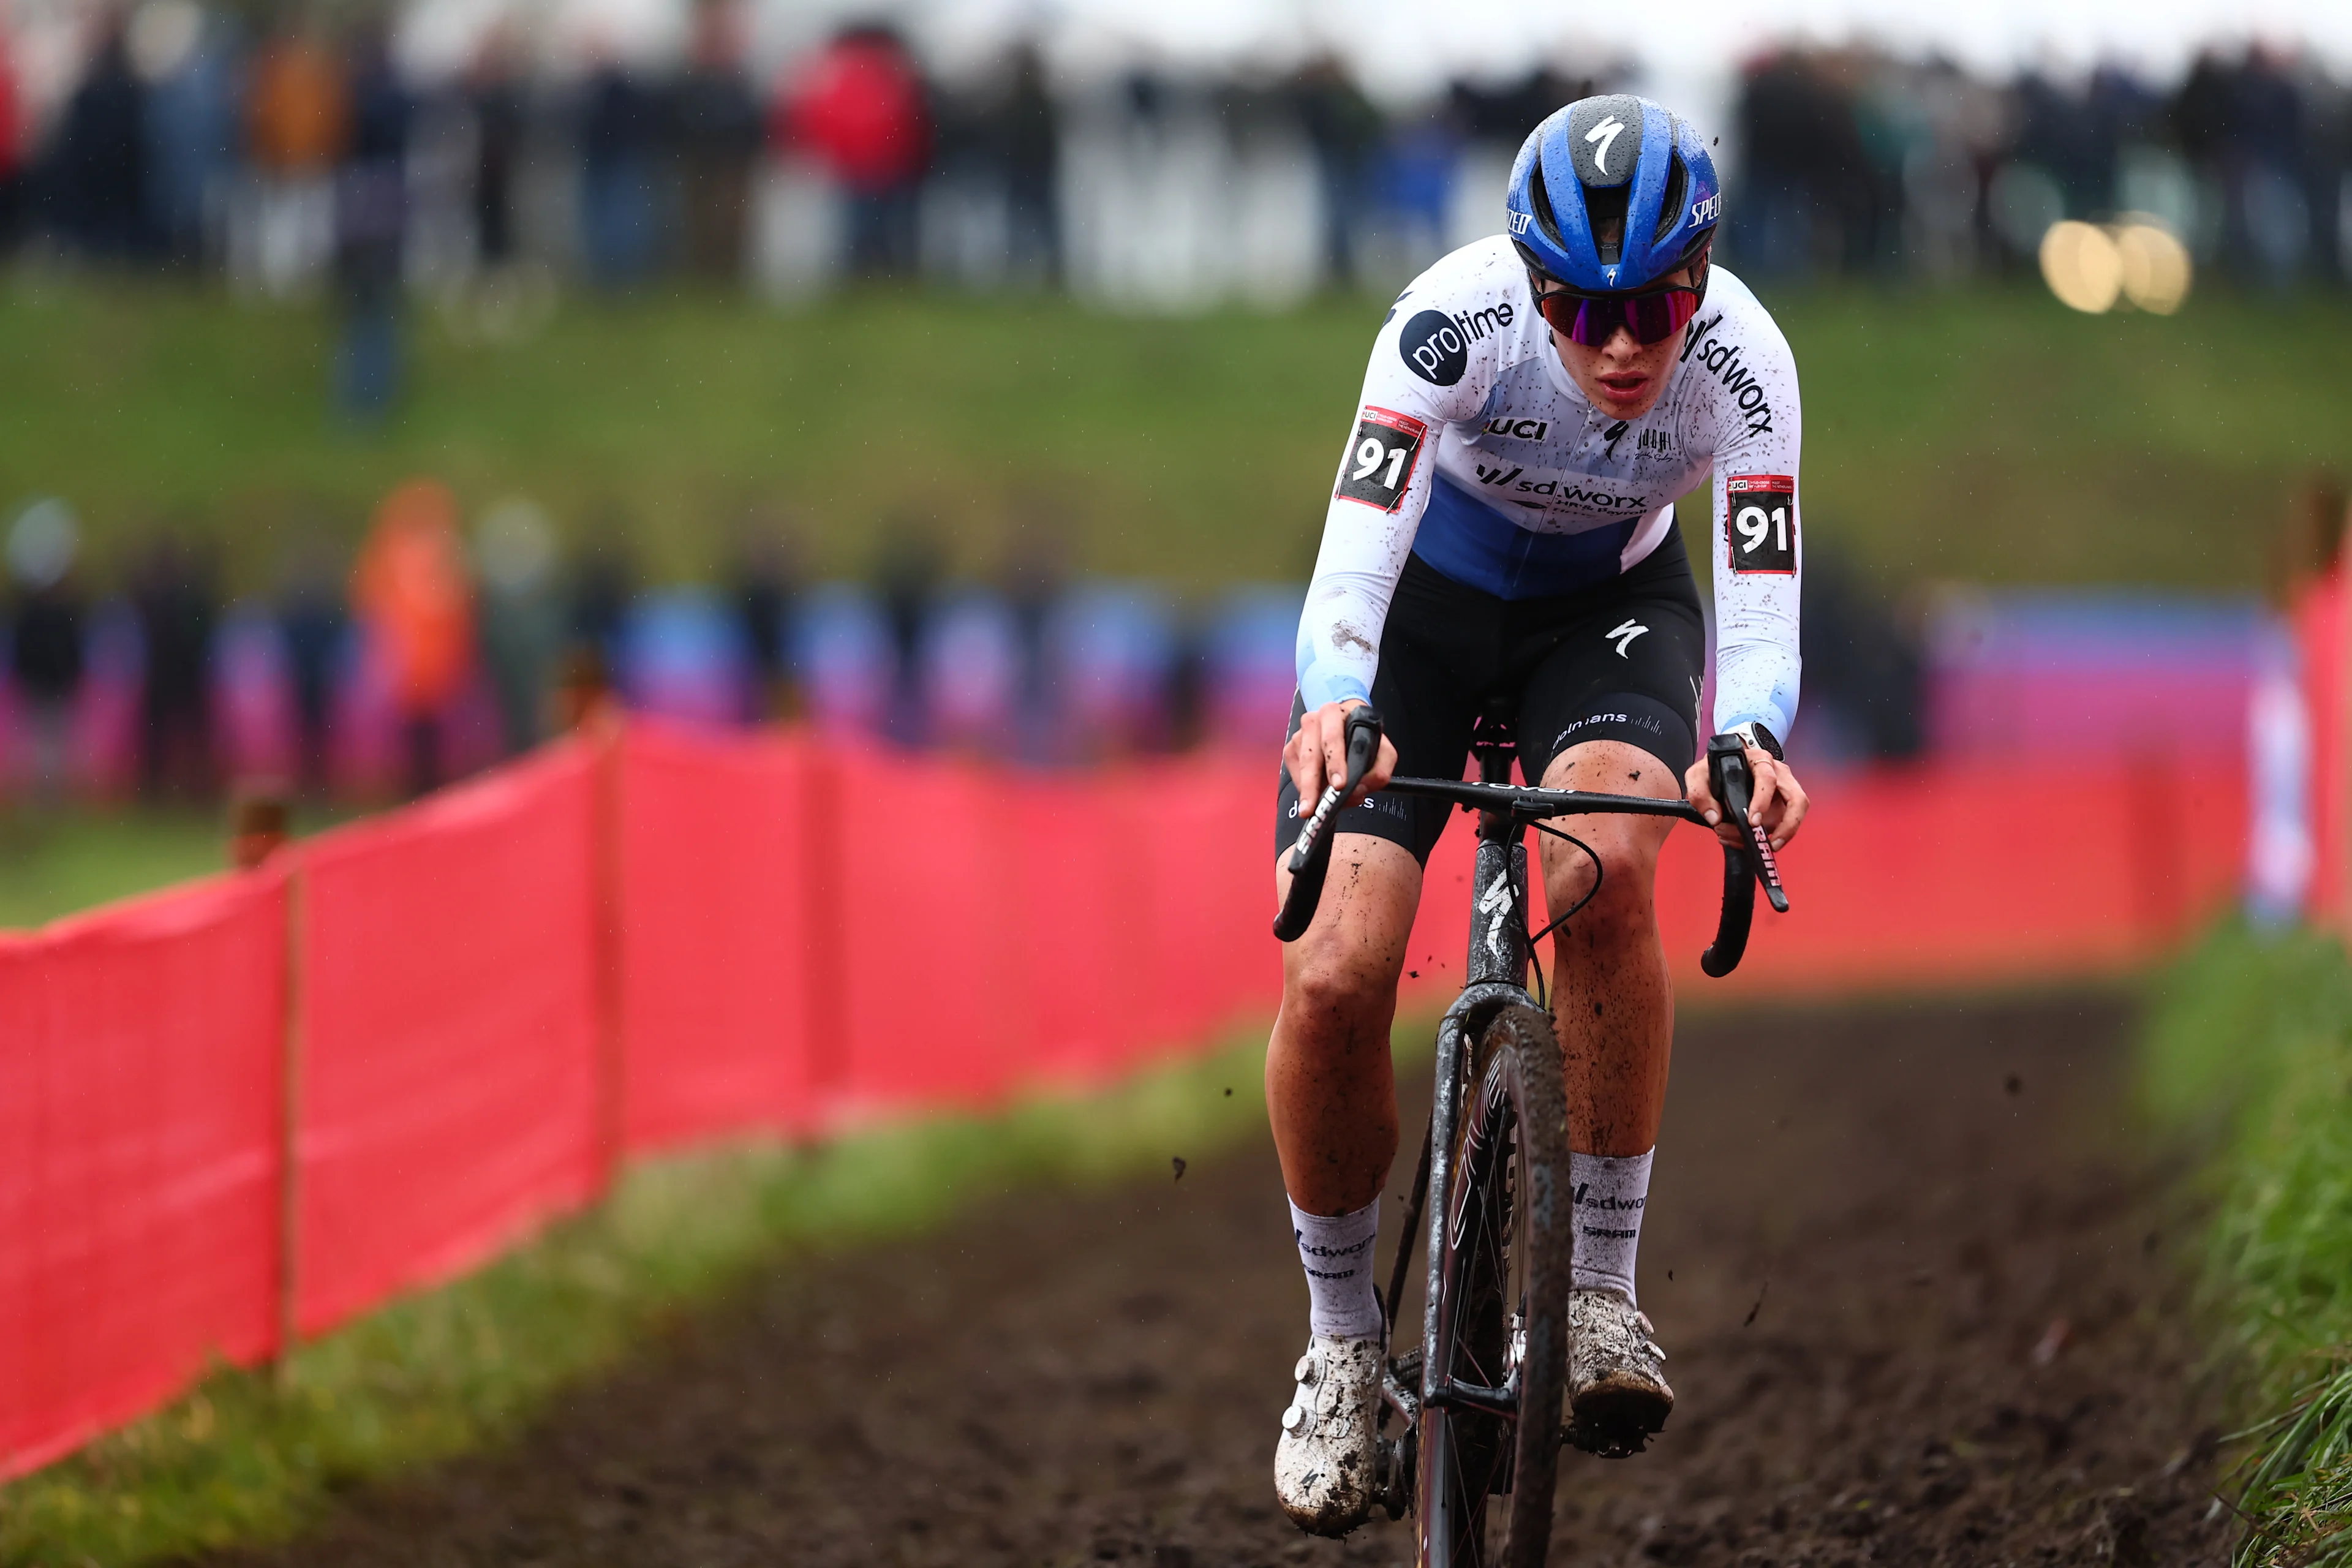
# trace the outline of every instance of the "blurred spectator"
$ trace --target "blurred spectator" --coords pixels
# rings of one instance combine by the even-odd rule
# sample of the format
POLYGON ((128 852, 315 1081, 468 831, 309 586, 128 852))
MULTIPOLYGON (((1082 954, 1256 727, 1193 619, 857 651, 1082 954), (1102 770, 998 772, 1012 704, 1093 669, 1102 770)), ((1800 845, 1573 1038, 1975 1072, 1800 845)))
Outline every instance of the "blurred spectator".
POLYGON ((397 487, 383 500, 354 571, 352 602, 383 668, 404 733, 409 794, 414 797, 437 786, 443 777, 446 711, 469 672, 473 653, 472 609, 453 495, 437 481, 418 479, 397 487))
POLYGON ((232 220, 231 267, 265 292, 280 295, 308 284, 331 259, 335 249, 336 209, 332 173, 349 141, 351 110, 347 82, 339 62, 320 41, 306 31, 287 31, 266 42, 252 60, 247 78, 245 117, 247 148, 256 181, 248 201, 232 220))
POLYGON ((1801 647, 1812 678, 1808 684, 1803 741, 1804 755, 1832 765, 1872 760, 1899 760, 1916 756, 1923 747, 1923 654, 1917 632, 1905 623, 1885 595, 1867 583, 1843 556, 1817 543, 1809 549, 1801 647))
POLYGON ((1017 753, 1025 761, 1051 761, 1055 745, 1054 671, 1047 644, 1053 617, 1066 591, 1069 556, 1068 531, 1058 510, 1049 503, 1033 503, 1005 557, 1002 572, 1003 595, 1012 618, 1015 663, 1013 717, 1017 753))
POLYGON ((785 720, 798 715, 800 705, 793 658, 797 604, 802 589, 797 541, 778 522, 757 517, 747 520, 739 532, 730 574, 735 616, 757 691, 758 717, 785 720))
POLYGON ((1044 58, 1034 44, 1024 42, 1013 54, 1006 89, 994 118, 994 141, 1003 167, 1006 205, 1008 268, 1012 277, 1020 281, 1058 283, 1062 275, 1062 239, 1058 192, 1059 117, 1046 78, 1044 58))
POLYGON ((9 666, 27 747, 31 797, 45 809, 61 801, 69 782, 73 710, 84 674, 84 608, 71 578, 79 546, 79 530, 66 503, 53 499, 34 503, 16 519, 6 542, 7 562, 16 588, 9 666))
POLYGON ((848 195, 850 265, 860 273, 902 273, 912 270, 917 254, 918 185, 930 156, 931 120, 926 88, 918 68, 895 31, 881 26, 848 28, 799 68, 780 102, 782 134, 773 140, 817 158, 831 170, 848 195))
POLYGON ((582 236, 589 278, 605 288, 620 288, 643 280, 656 260, 658 235, 654 163, 658 133, 656 101, 627 67, 607 57, 591 73, 583 90, 579 133, 582 180, 580 190, 582 236))
POLYGON ((504 750, 508 755, 520 754, 542 739, 555 665, 563 643, 562 615, 555 583, 556 541, 545 514, 530 500, 511 500, 493 507, 483 519, 477 536, 477 556, 481 584, 479 633, 483 658, 499 710, 504 750))
POLYGON ((567 672, 567 680, 587 679, 601 689, 610 685, 615 668, 630 600, 635 589, 635 573, 628 543, 632 532, 630 518, 617 511, 606 510, 590 525, 589 542, 577 557, 567 597, 567 658, 575 668, 567 672))
POLYGON ((876 590, 886 621, 893 663, 893 694, 885 721, 885 733, 903 745, 920 745, 927 739, 929 727, 923 689, 922 657, 928 623, 939 598, 940 544, 933 530, 918 519, 902 514, 888 525, 882 537, 875 565, 876 590))
POLYGON ((1299 120, 1315 154, 1323 207, 1325 266, 1329 279, 1345 285, 1357 279, 1358 228, 1364 207, 1369 161, 1383 132, 1382 117, 1336 56, 1326 54, 1311 58, 1293 80, 1299 120))
POLYGON ((146 201, 152 240, 169 260, 184 267, 199 263, 205 253, 208 204, 220 196, 238 150, 235 62, 224 26, 210 22, 194 0, 149 0, 133 14, 127 36, 131 64, 146 87, 146 201))
POLYGON ((26 121, 14 41, 0 29, 0 256, 13 251, 21 241, 26 221, 26 121))
POLYGON ((731 282, 743 275, 751 173, 761 139, 761 112, 742 57, 741 19, 733 0, 702 0, 695 14, 695 37, 690 59, 677 86, 673 122, 683 184, 685 264, 690 274, 731 282))
POLYGON ((373 26, 364 31, 355 51, 350 83, 351 120, 346 155, 335 179, 335 211, 338 272, 344 310, 343 337, 338 365, 338 402, 346 415, 365 421, 385 415, 397 394, 400 372, 399 317, 406 216, 406 158, 413 106, 410 95, 392 65, 383 32, 373 26))
POLYGON ((116 22, 109 24, 89 66, 68 97, 54 137, 48 177, 50 205, 59 234, 90 257, 119 261, 134 258, 147 250, 150 237, 146 217, 148 141, 145 89, 131 68, 123 26, 116 22))
POLYGON ((140 773, 142 791, 152 799, 168 794, 208 797, 215 784, 211 690, 213 640, 219 604, 212 551, 169 529, 153 538, 131 574, 131 595, 144 651, 140 731, 140 773))
POLYGON ((466 90, 473 118, 475 156, 472 197, 476 263, 494 271, 514 260, 516 251, 515 202, 517 173, 524 142, 526 108, 523 86, 516 75, 508 37, 503 30, 494 30, 474 64, 466 90))
POLYGON ((1769 58, 1747 76, 1737 110, 1746 173, 1728 228, 1742 268, 1760 276, 1805 277, 1821 268, 1841 268, 1867 250, 1873 183, 1851 94, 1812 57, 1790 50, 1769 58))
POLYGON ((277 610, 294 707, 297 784, 305 790, 322 793, 330 784, 334 694, 342 668, 348 626, 342 577, 336 552, 324 537, 315 535, 302 539, 287 556, 277 610))

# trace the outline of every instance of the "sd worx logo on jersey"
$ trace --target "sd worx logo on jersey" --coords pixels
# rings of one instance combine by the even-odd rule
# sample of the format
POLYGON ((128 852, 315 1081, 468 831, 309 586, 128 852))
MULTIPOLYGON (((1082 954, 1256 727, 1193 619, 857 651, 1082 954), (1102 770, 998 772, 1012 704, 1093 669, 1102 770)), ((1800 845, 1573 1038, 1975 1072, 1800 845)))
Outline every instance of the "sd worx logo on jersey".
POLYGON ((1762 386, 1752 371, 1742 363, 1740 346, 1717 339, 1709 341, 1724 316, 1720 313, 1688 328, 1680 361, 1696 361, 1722 383, 1734 400, 1751 437, 1772 431, 1772 411, 1762 386))
POLYGON ((1412 317, 1399 332, 1399 353, 1412 374, 1434 385, 1450 386, 1459 382, 1466 368, 1469 345, 1514 322, 1516 307, 1507 301, 1489 307, 1450 316, 1437 310, 1423 310, 1412 317))
POLYGON ((1473 464, 1480 484, 1606 513, 1639 516, 1648 509, 1645 498, 1633 495, 1620 495, 1600 489, 1589 490, 1564 476, 1538 479, 1521 477, 1528 471, 1519 465, 1507 468, 1498 463, 1493 468, 1482 464, 1473 464))

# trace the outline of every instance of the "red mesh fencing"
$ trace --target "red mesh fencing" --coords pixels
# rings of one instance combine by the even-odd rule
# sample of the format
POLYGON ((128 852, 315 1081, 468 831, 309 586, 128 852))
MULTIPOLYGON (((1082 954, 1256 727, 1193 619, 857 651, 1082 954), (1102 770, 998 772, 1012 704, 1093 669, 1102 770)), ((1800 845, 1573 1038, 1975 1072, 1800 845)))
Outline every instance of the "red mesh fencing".
MULTIPOLYGON (((273 1352, 281 1321, 309 1334, 482 1260, 540 1220, 593 1198, 617 1155, 752 1131, 798 1135, 875 1113, 993 1101, 1030 1085, 1098 1081, 1271 1007, 1278 996, 1266 759, 1206 756, 1078 775, 1039 775, 795 738, 724 736, 640 724, 595 742, 574 741, 411 808, 313 840, 258 874, 203 884, 0 944, 0 1473, 33 1466, 171 1394, 214 1356, 245 1362, 273 1352), (289 1124, 294 1242, 281 1259, 289 1124)), ((2154 958, 2237 886, 2247 806, 2242 777, 2147 761, 2136 763, 1937 766, 1820 780, 1814 819, 1785 858, 1796 912, 1759 915, 1748 961, 1728 984, 1700 980, 1696 960, 1715 922, 1721 859, 1705 834, 1677 830, 1663 860, 1658 900, 1669 957, 1687 997, 1922 984, 1955 985, 2109 971, 2154 958)), ((1474 835, 1460 818, 1433 858, 1407 963, 1409 993, 1433 1004, 1461 981, 1474 835)))
POLYGON ((305 847, 299 938, 306 965, 300 987, 295 1323, 305 1335, 333 1326, 401 1289, 450 1277, 484 1258, 542 1217, 583 1202, 601 1174, 593 837, 596 756, 584 743, 573 742, 388 816, 329 834, 305 847))
POLYGON ((275 871, 200 884, 21 936, 0 937, 0 1477, 36 1467, 169 1398, 212 1360, 247 1363, 272 1352, 278 1321, 285 942, 285 879, 275 871))
POLYGON ((803 742, 725 737, 640 722, 627 730, 621 750, 619 838, 621 1098, 625 1147, 637 1152, 736 1131, 803 1130, 814 1121, 815 1088, 809 997, 818 976, 809 927, 815 911, 808 875, 819 800, 811 779, 820 762, 803 742))

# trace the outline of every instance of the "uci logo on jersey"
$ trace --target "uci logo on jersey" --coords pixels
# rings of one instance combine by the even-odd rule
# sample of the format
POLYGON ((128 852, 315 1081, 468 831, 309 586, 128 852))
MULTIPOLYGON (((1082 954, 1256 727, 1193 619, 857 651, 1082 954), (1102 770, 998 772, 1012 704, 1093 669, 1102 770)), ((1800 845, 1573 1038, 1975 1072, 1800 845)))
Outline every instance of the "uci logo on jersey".
POLYGON ((1531 419, 1515 419, 1507 416, 1488 422, 1483 428, 1486 435, 1533 440, 1543 440, 1549 426, 1549 421, 1531 419))

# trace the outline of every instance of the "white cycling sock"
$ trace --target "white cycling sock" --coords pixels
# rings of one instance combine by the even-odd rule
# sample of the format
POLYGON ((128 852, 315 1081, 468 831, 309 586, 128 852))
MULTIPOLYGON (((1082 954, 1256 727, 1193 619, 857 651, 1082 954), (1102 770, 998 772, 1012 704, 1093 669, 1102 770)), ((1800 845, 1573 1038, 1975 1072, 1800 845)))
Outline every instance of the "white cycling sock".
POLYGON ((1611 1157, 1570 1152, 1570 1173, 1575 1220, 1571 1276, 1575 1289, 1612 1289, 1635 1303, 1635 1267, 1641 1223, 1647 1197, 1654 1149, 1633 1157, 1611 1157))
POLYGON ((1373 1278, 1380 1205, 1377 1199, 1360 1210, 1336 1216, 1315 1216, 1290 1204, 1294 1232, 1310 1290, 1310 1330, 1318 1336, 1363 1339, 1380 1336, 1385 1329, 1373 1278))

